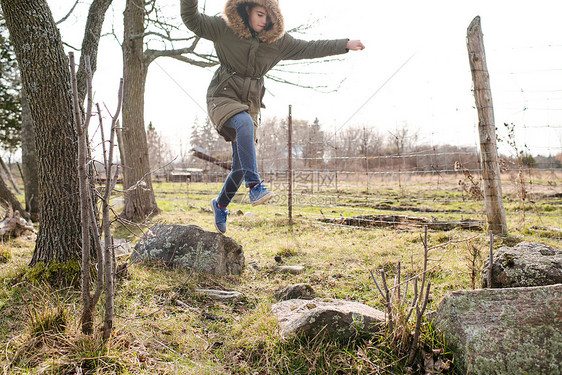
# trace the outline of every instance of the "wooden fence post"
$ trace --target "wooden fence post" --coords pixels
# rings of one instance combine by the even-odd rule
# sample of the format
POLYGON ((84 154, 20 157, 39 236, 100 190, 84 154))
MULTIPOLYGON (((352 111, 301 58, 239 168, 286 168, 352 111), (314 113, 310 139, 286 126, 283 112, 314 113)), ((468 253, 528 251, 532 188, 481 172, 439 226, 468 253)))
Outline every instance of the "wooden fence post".
POLYGON ((483 176, 486 210, 489 229, 496 234, 507 235, 506 215, 503 203, 501 181, 496 140, 493 106, 482 33, 479 16, 476 16, 467 29, 467 45, 470 65, 474 87, 474 93, 479 121, 478 127, 479 131, 481 162, 483 170, 483 176))

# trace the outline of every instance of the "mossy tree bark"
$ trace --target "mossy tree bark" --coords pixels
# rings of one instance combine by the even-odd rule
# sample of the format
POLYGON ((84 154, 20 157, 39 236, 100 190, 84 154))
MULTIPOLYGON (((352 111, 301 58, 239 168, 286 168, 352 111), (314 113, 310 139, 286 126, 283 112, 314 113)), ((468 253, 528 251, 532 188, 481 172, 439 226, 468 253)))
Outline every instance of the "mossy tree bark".
POLYGON ((138 221, 160 212, 156 202, 152 186, 148 153, 147 137, 144 125, 144 93, 148 64, 145 60, 143 53, 144 47, 143 40, 145 16, 144 2, 140 0, 127 0, 124 15, 124 29, 123 56, 124 78, 123 95, 122 134, 123 142, 120 146, 126 158, 127 163, 123 165, 123 178, 125 193, 125 206, 121 215, 128 220, 138 221))
POLYGON ((64 263, 72 259, 79 259, 81 254, 80 243, 81 234, 77 171, 77 139, 73 125, 69 70, 60 35, 46 0, 0 0, 20 68, 24 89, 27 95, 33 121, 38 167, 40 223, 36 245, 30 265, 54 262, 64 263))

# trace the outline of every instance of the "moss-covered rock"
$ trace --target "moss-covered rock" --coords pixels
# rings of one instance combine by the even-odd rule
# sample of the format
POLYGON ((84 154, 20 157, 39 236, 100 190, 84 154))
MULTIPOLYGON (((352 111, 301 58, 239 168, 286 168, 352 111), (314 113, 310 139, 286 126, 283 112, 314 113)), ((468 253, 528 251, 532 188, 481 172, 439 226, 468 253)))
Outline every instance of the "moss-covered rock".
POLYGON ((200 272, 222 275, 238 275, 242 272, 245 260, 242 246, 233 239, 218 233, 206 231, 199 227, 192 225, 187 226, 177 225, 154 225, 134 248, 132 256, 133 261, 157 261, 171 266, 191 269, 200 272))
POLYGON ((443 332, 448 343, 454 350, 457 363, 463 373, 488 375, 499 374, 520 375, 527 374, 562 374, 562 284, 548 286, 523 288, 489 289, 453 292, 442 300, 435 314, 434 325, 443 332))
MULTIPOLYGON (((492 271, 492 288, 526 287, 537 286, 550 285, 562 283, 562 249, 549 246, 537 243, 526 242, 522 242, 512 247, 504 246, 498 249, 494 255, 492 271)), ((491 287, 487 285, 487 277, 489 260, 486 258, 483 277, 483 288, 491 287)))
POLYGON ((385 313, 366 305, 356 302, 340 300, 317 299, 311 300, 295 299, 279 302, 272 306, 272 313, 277 319, 281 337, 285 338, 295 335, 313 338, 322 333, 334 338, 346 339, 358 334, 378 332, 381 324, 386 322, 385 313))

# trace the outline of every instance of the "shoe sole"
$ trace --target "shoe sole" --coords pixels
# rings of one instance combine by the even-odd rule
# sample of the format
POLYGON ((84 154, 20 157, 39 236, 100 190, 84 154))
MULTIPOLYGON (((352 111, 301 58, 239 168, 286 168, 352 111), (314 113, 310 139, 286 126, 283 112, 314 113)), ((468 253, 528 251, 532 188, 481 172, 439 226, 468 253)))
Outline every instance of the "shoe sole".
POLYGON ((275 193, 271 192, 269 192, 256 201, 252 202, 252 206, 260 205, 265 203, 271 199, 275 196, 275 193))
MULTIPOLYGON (((215 208, 213 202, 216 200, 212 199, 214 200, 211 200, 210 205, 211 205, 211 209, 214 215, 215 215, 215 208)), ((217 231, 222 234, 226 233, 226 230, 223 232, 219 229, 215 221, 213 222, 217 231)))

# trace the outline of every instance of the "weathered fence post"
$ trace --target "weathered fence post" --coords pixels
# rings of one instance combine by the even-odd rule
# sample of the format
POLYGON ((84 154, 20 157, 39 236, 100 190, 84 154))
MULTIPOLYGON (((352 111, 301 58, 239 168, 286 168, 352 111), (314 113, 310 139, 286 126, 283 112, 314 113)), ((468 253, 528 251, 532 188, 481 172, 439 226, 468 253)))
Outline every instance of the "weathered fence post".
POLYGON ((481 162, 483 170, 483 176, 486 210, 489 229, 496 234, 507 235, 506 213, 503 204, 500 169, 497 150, 493 106, 482 33, 479 16, 476 16, 467 29, 467 46, 474 87, 474 93, 479 121, 478 127, 479 131, 481 162))
POLYGON ((289 222, 292 223, 292 205, 293 185, 293 181, 292 158, 292 105, 289 105, 288 130, 287 138, 288 140, 288 144, 287 148, 288 152, 288 167, 287 171, 288 187, 288 214, 289 222))

